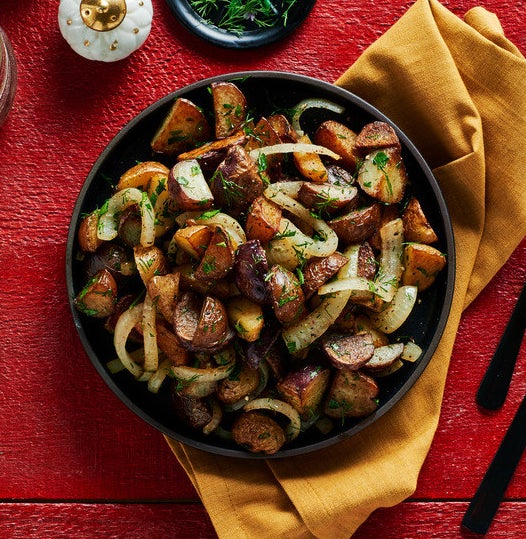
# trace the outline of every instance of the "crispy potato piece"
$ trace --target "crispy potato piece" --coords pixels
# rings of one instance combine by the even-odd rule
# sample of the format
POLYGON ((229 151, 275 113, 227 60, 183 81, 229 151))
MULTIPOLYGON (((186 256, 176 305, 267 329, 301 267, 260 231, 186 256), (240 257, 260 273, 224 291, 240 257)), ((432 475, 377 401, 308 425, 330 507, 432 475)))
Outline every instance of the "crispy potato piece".
POLYGON ((230 148, 225 158, 220 164, 214 174, 211 181, 211 188, 217 206, 241 211, 249 207, 253 200, 263 193, 265 186, 255 163, 250 157, 244 148, 236 145, 230 148))
POLYGON ((381 241, 382 243, 380 232, 382 226, 393 220, 397 219, 400 215, 399 209, 398 205, 381 205, 381 214, 380 221, 378 229, 375 234, 370 237, 368 241, 372 247, 378 251, 382 250, 381 249, 381 241))
POLYGON ((106 269, 102 269, 88 282, 75 299, 75 305, 78 310, 89 316, 97 318, 105 318, 109 316, 114 312, 118 291, 117 283, 111 273, 106 269))
POLYGON ((207 248, 199 265, 195 273, 195 279, 205 279, 218 280, 224 278, 234 266, 235 256, 235 251, 229 234, 221 226, 216 226, 207 248))
POLYGON ((332 164, 328 164, 326 167, 328 173, 328 177, 327 182, 332 185, 346 187, 352 186, 356 182, 353 174, 344 168, 338 165, 332 164))
POLYGON ((272 240, 279 230, 280 222, 282 215, 282 209, 276 204, 264 196, 258 196, 252 203, 248 211, 245 228, 248 240, 256 239, 265 244, 272 240))
POLYGON ((434 282, 439 272, 443 269, 446 264, 446 258, 440 251, 433 247, 425 244, 410 243, 405 246, 403 254, 403 259, 404 271, 402 277, 402 285, 412 285, 417 286, 419 291, 427 290, 434 282))
POLYGON ((363 417, 371 414, 378 408, 378 402, 379 388, 374 379, 359 371, 353 371, 349 369, 340 369, 334 378, 325 403, 324 410, 327 416, 335 418, 350 417, 363 417))
POLYGON ((365 332, 357 334, 345 334, 331 333, 322 337, 322 348, 332 365, 338 369, 344 368, 349 369, 356 370, 360 368, 371 359, 375 350, 371 333, 365 332))
POLYGON ((401 201, 403 197, 408 180, 406 170, 401 155, 401 151, 399 147, 390 147, 383 149, 377 150, 367 155, 361 164, 357 179, 360 186, 364 192, 373 198, 387 204, 393 204, 401 201))
POLYGON ((327 216, 338 212, 350 204, 357 195, 357 188, 353 186, 341 186, 333 185, 328 182, 321 184, 305 181, 298 192, 298 199, 304 205, 322 218, 326 218, 327 216))
POLYGON ((247 448, 251 452, 255 453, 272 454, 276 453, 282 447, 286 440, 284 431, 281 427, 275 420, 264 414, 256 411, 244 412, 237 418, 232 427, 232 435, 234 440, 237 444, 247 448))
POLYGON ((234 292, 232 283, 230 283, 225 279, 220 280, 204 279, 198 279, 195 275, 196 270, 191 263, 185 263, 176 266, 175 270, 180 273, 180 287, 185 290, 191 290, 203 294, 215 293, 213 294, 222 299, 230 297, 234 292))
POLYGON ((346 257, 340 253, 336 252, 326 257, 320 258, 318 257, 310 259, 303 270, 303 279, 304 277, 303 289, 306 299, 310 298, 318 289, 322 285, 337 273, 339 269, 345 265, 348 261, 346 257))
POLYGON ((138 245, 133 248, 136 267, 143 282, 147 286, 149 280, 156 275, 165 275, 168 271, 168 264, 163 251, 158 246, 145 247, 138 245))
POLYGON ((275 114, 268 117, 269 123, 277 134, 280 139, 282 143, 292 143, 297 142, 298 136, 287 118, 282 114, 275 114))
POLYGON ((380 373, 385 372, 392 367, 395 362, 398 361, 403 352, 404 347, 403 343, 393 343, 375 348, 373 355, 368 362, 364 365, 364 369, 372 373, 380 373))
POLYGON ((226 404, 233 404, 254 392, 258 388, 260 379, 260 373, 258 369, 254 369, 243 363, 240 368, 235 370, 235 376, 234 376, 221 380, 217 388, 217 396, 220 401, 226 404))
POLYGON ((358 135, 349 128, 339 122, 333 120, 329 120, 322 123, 318 128, 314 136, 315 143, 325 147, 337 153, 342 159, 341 163, 344 167, 354 171, 360 157, 355 148, 355 141, 358 135))
POLYGON ((329 383, 330 377, 330 369, 315 365, 308 364, 300 369, 289 372, 276 386, 284 401, 288 403, 295 408, 303 419, 307 420, 315 416, 329 383))
MULTIPOLYGON (((319 155, 314 153, 304 152, 293 152, 293 159, 296 167, 302 176, 314 182, 322 183, 327 181, 328 177, 328 173, 326 168, 319 155)), ((311 144, 311 141, 308 135, 304 135, 297 141, 300 143, 311 144)))
POLYGON ((404 236, 407 241, 428 244, 436 242, 438 238, 435 232, 429 223, 424 213, 418 200, 413 196, 409 201, 405 209, 402 214, 402 219, 404 227, 404 236))
POLYGON ((165 275, 155 275, 148 281, 147 290, 155 304, 158 312, 161 313, 164 318, 171 323, 173 319, 175 304, 179 291, 180 274, 176 272, 177 273, 169 273, 165 275))
MULTIPOLYGON (((82 251, 94 253, 103 242, 104 241, 99 239, 97 233, 99 214, 97 210, 92 212, 83 218, 79 227, 77 235, 79 246, 82 251)), ((279 227, 279 221, 278 223, 278 229, 279 227)))
POLYGON ((184 98, 178 98, 174 103, 165 119, 151 141, 151 147, 154 152, 163 154, 174 155, 194 146, 200 142, 207 140, 210 136, 210 127, 206 118, 200 108, 190 101, 184 98))
POLYGON ((275 264, 271 268, 268 274, 268 281, 272 298, 273 309, 277 319, 283 324, 291 323, 298 320, 304 312, 305 308, 305 301, 303 291, 299 282, 294 274, 282 266, 275 264))
POLYGON ((335 232, 341 241, 346 244, 358 243, 365 240, 378 230, 380 224, 381 210, 380 204, 375 203, 370 206, 352 211, 344 215, 326 222, 335 232))
POLYGON ((400 148, 400 143, 395 131, 389 124, 379 121, 375 121, 364 126, 354 141, 356 151, 361 155, 366 155, 376 150, 384 148, 395 147, 400 148))
POLYGON ((248 342, 255 342, 259 337, 264 325, 264 318, 261 306, 247 298, 243 296, 237 296, 230 299, 226 304, 227 312, 232 325, 240 338, 248 342))
POLYGON ((168 177, 169 172, 169 168, 157 161, 143 161, 132 167, 122 174, 116 187, 116 190, 121 190, 130 187, 143 188, 141 189, 146 190, 153 176, 159 174, 168 177))
MULTIPOLYGON (((253 128, 254 129, 248 131, 248 139, 245 145, 245 148, 248 152, 254 149, 266 146, 277 144, 281 142, 281 140, 274 128, 267 118, 262 117, 253 128)), ((273 157, 278 157, 276 156, 267 156, 268 161, 273 157)))
POLYGON ((236 85, 230 82, 217 82, 211 84, 212 95, 215 121, 215 135, 216 139, 223 139, 231 135, 241 127, 246 120, 247 101, 244 95, 236 85))
POLYGON ((207 225, 191 225, 179 229, 174 233, 173 240, 176 244, 176 245, 194 258, 201 259, 207 249, 213 234, 213 232, 207 225))
POLYGON ((156 325, 157 337, 157 344, 159 348, 171 362, 173 366, 187 365, 190 360, 190 353, 182 347, 177 337, 167 326, 162 320, 158 320, 156 325))
POLYGON ((175 203, 177 209, 186 211, 205 210, 210 208, 214 202, 214 198, 197 160, 191 159, 178 162, 172 168, 169 173, 168 180, 168 190, 175 203))

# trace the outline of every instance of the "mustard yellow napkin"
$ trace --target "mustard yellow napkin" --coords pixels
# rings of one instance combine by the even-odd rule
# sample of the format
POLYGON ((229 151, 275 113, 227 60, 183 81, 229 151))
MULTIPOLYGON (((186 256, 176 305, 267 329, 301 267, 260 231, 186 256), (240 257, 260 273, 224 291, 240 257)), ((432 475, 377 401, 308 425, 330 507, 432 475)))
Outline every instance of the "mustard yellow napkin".
POLYGON ((168 439, 168 443, 193 482, 221 538, 349 538, 374 509, 398 504, 414 492, 419 472, 436 431, 449 359, 462 311, 486 285, 526 234, 526 186, 523 155, 526 144, 526 60, 504 36, 497 18, 482 8, 471 9, 462 21, 435 0, 418 0, 405 15, 361 56, 336 83, 370 101, 395 122, 415 142, 434 171, 446 198, 453 219, 458 257, 454 305, 443 338, 432 361, 412 390, 383 418, 352 439, 313 454, 275 461, 243 461, 207 454, 168 439))

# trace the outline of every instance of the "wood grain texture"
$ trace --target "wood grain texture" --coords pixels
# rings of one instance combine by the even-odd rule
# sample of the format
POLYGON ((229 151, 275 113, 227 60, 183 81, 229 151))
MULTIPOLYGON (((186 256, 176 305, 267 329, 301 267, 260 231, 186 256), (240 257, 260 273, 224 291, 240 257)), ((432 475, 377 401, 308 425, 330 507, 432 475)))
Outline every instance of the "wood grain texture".
MULTIPOLYGON (((70 316, 65 287, 65 245, 70 216, 80 188, 95 159, 118 130, 145 107, 176 88, 208 76, 245 69, 281 69, 333 81, 412 5, 412 1, 362 2, 319 0, 303 26, 283 42, 254 51, 226 51, 204 43, 177 24, 164 0, 153 0, 155 13, 152 33, 142 48, 127 59, 115 64, 94 63, 78 57, 61 37, 56 20, 57 3, 2 0, 0 23, 11 39, 18 62, 18 89, 12 111, 0 132, 0 266, 3 270, 0 292, 0 539, 87 537, 140 538, 212 538, 216 535, 192 486, 158 432, 142 422, 117 399, 98 376, 82 348, 70 316)), ((526 389, 526 351, 522 349, 506 403, 500 411, 487 415, 477 409, 473 397, 526 276, 526 241, 522 242, 507 264, 465 314, 455 344, 438 431, 412 499, 396 507, 378 510, 357 532, 356 539, 462 538, 459 522, 526 389)), ((526 463, 523 459, 508 490, 506 499, 487 537, 523 538, 526 518, 526 463)), ((526 9, 523 1, 482 0, 478 3, 497 14, 508 37, 526 54, 526 9)), ((477 3, 466 0, 450 0, 443 3, 459 16, 477 3)))

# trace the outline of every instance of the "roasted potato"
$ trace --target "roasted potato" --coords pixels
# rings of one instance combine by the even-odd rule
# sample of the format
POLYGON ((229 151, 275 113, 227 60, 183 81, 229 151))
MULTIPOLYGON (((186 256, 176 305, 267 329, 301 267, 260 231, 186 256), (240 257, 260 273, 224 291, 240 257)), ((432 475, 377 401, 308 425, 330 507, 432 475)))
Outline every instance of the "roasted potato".
MULTIPOLYGON (((295 152, 293 155, 293 159, 296 167, 302 176, 314 182, 322 183, 327 181, 328 175, 326 167, 318 154, 309 152, 295 152)), ((311 144, 311 141, 308 135, 304 135, 297 141, 300 143, 311 144)))
POLYGON ((357 370, 367 363, 372 357, 375 349, 371 334, 366 332, 357 334, 345 334, 333 333, 324 335, 322 339, 322 348, 332 365, 338 369, 347 368, 345 369, 357 370))
POLYGON ((289 372, 276 386, 283 400, 293 406, 298 412, 303 420, 309 420, 316 416, 319 410, 319 406, 322 401, 330 380, 330 369, 317 365, 308 364, 299 369, 289 372))
POLYGON ((102 245, 103 241, 98 238, 97 232, 99 212, 96 210, 87 215, 82 219, 78 230, 77 237, 80 249, 85 252, 93 253, 102 245))
POLYGON ((434 282, 438 274, 446 266, 446 258, 440 251, 433 247, 428 245, 415 243, 410 243, 404 246, 403 259, 404 270, 402 276, 402 285, 413 285, 418 287, 419 292, 428 289, 434 282))
POLYGON ((305 304, 304 293, 298 280, 294 274, 282 266, 275 264, 270 269, 267 277, 267 281, 269 285, 274 313, 279 322, 286 324, 299 320, 304 313, 305 309, 305 304))
POLYGON ((235 209, 238 212, 247 209, 254 200, 264 192, 264 183, 259 173, 257 166, 242 146, 232 146, 228 151, 226 157, 218 166, 211 180, 211 189, 217 205, 223 208, 235 209))
POLYGON ((279 229, 282 212, 281 208, 275 203, 263 196, 258 196, 252 203, 248 210, 245 227, 248 240, 252 240, 256 239, 265 244, 269 242, 275 236, 279 229))
POLYGON ((207 140, 210 135, 210 128, 205 116, 199 107, 190 101, 184 98, 177 98, 165 119, 151 141, 151 146, 153 151, 158 153, 172 155, 180 153, 189 148, 195 147, 198 143, 207 140))
POLYGON ((157 275, 165 275, 168 271, 168 264, 164 253, 158 246, 144 247, 138 245, 133 249, 135 262, 138 272, 144 284, 147 285, 150 279, 157 275))
POLYGON ((336 252, 327 257, 310 259, 306 264, 302 272, 304 281, 302 286, 304 293, 306 299, 310 298, 317 291, 320 286, 326 282, 337 273, 339 269, 343 267, 348 261, 346 257, 340 253, 336 252))
POLYGON ((111 273, 107 269, 102 269, 93 277, 88 282, 75 298, 75 306, 80 311, 90 316, 97 318, 106 318, 113 313, 117 299, 118 289, 117 284, 111 273))
POLYGON ((235 84, 228 82, 211 83, 215 123, 215 139, 223 139, 231 135, 243 125, 246 120, 247 101, 244 95, 235 84))
POLYGON ((143 190, 147 190, 153 176, 160 174, 167 177, 169 173, 169 168, 165 165, 156 161, 143 161, 132 167, 126 171, 120 176, 119 181, 116 187, 116 191, 130 187, 142 188, 143 190))
POLYGON ((315 143, 330 149, 340 156, 342 165, 349 170, 354 171, 358 162, 360 157, 355 148, 355 141, 358 135, 349 128, 341 123, 333 120, 329 120, 322 123, 317 129, 314 138, 315 143))
POLYGON ((364 156, 379 149, 388 148, 400 148, 400 143, 395 131, 389 124, 379 121, 375 121, 365 125, 357 136, 354 142, 355 149, 358 154, 364 156))
POLYGON ((158 312, 169 322, 172 322, 174 313, 175 305, 179 292, 180 273, 168 273, 164 275, 155 275, 148 281, 146 286, 147 290, 155 304, 158 312))
POLYGON ((268 265, 265 251, 258 239, 252 239, 239 246, 235 254, 234 271, 234 281, 241 294, 256 303, 262 305, 269 304, 271 300, 270 289, 267 283, 267 279, 268 265))
POLYGON ((205 210, 210 208, 214 201, 212 193, 197 160, 191 159, 178 162, 169 172, 168 181, 168 190, 175 203, 175 207, 180 210, 205 210))
POLYGON ((326 415, 333 418, 354 417, 363 417, 372 414, 378 407, 379 387, 373 378, 361 372, 348 369, 339 369, 333 380, 325 403, 324 410, 326 415))
POLYGON ((237 444, 247 448, 253 453, 274 454, 282 447, 285 442, 285 434, 281 426, 275 420, 264 414, 256 411, 249 411, 241 414, 236 420, 232 427, 232 435, 234 440, 237 444))
POLYGON ((326 182, 322 184, 305 181, 302 185, 298 194, 298 200, 322 218, 326 218, 334 214, 348 206, 354 199, 357 195, 357 189, 353 186, 339 186, 326 182))
POLYGON ((405 209, 402 214, 402 219, 404 227, 404 236, 407 242, 415 242, 425 244, 430 244, 436 242, 438 238, 425 215, 418 200, 413 196, 409 201, 405 209))
POLYGON ((248 396, 255 392, 259 385, 260 381, 260 373, 258 369, 254 369, 243 363, 227 378, 220 381, 217 388, 217 396, 220 401, 226 404, 233 404, 246 397, 248 402, 248 396))
POLYGON ((218 280, 224 278, 234 266, 235 252, 230 235, 221 227, 216 225, 211 238, 203 256, 195 272, 195 278, 199 280, 204 279, 218 280))
POLYGON ((341 241, 345 244, 349 244, 361 242, 368 238, 378 230, 380 224, 381 212, 381 206, 376 203, 369 206, 355 210, 343 215, 330 220, 328 224, 336 233, 341 241))
POLYGON ((360 165, 357 181, 364 192, 373 198, 387 204, 392 204, 400 202, 402 200, 408 180, 404 164, 401 157, 401 151, 399 147, 391 147, 383 149, 377 150, 367 155, 360 165))
POLYGON ((213 232, 207 225, 192 225, 177 229, 173 236, 173 240, 178 247, 196 259, 201 259, 207 249, 213 234, 213 232))
POLYGON ((263 311, 260 305, 243 296, 237 296, 232 298, 226 303, 226 307, 229 319, 237 334, 240 338, 248 342, 256 341, 259 337, 264 325, 264 320, 263 311))

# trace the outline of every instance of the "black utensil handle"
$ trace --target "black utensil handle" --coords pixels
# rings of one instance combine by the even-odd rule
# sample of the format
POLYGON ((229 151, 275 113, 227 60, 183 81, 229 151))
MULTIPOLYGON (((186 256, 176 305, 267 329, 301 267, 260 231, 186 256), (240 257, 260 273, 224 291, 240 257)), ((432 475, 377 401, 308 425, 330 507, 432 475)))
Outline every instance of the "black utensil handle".
POLYGON ((509 427, 464 516, 462 523, 464 527, 474 532, 484 534, 488 529, 498 508, 517 465, 526 446, 526 395, 525 395, 509 427))
POLYGON ((525 283, 492 359, 478 390, 476 400, 481 407, 491 410, 495 410, 502 406, 506 397, 526 326, 526 283, 525 283))

